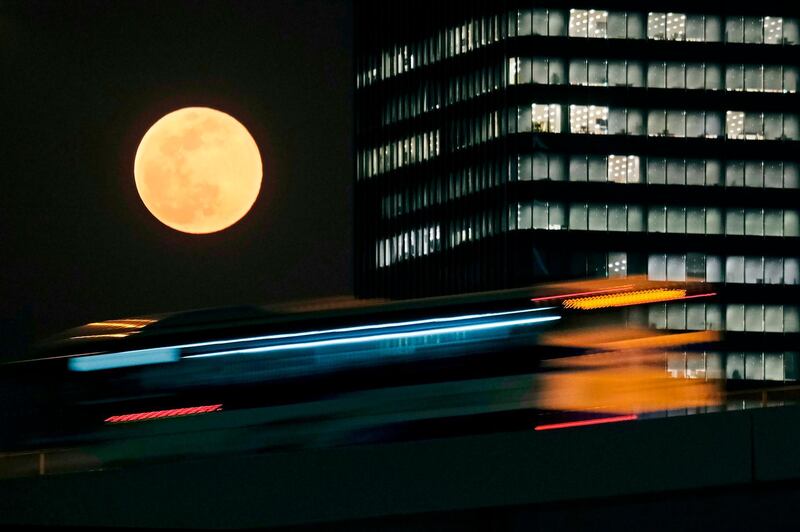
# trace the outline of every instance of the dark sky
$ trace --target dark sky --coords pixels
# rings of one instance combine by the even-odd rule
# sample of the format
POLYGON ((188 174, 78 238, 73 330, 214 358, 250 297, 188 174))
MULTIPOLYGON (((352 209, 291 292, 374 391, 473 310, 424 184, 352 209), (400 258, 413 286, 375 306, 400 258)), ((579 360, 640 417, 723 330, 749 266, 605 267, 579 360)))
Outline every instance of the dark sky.
POLYGON ((345 0, 175 1, 142 2, 100 1, 0 2, 0 184, 0 256, 3 265, 0 286, 0 333, 13 336, 26 329, 36 338, 85 322, 147 313, 217 306, 258 303, 351 293, 352 5, 345 0), (233 115, 249 129, 261 151, 266 176, 252 212, 229 229, 212 235, 184 235, 161 224, 146 210, 135 189, 132 160, 143 133, 161 116, 183 106, 209 106, 233 115))

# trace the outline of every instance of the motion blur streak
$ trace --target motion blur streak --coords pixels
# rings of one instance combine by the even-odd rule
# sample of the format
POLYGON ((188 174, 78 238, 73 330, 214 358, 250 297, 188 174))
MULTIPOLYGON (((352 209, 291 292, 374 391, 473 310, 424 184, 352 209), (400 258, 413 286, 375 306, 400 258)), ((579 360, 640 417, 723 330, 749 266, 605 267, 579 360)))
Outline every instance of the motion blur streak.
POLYGON ((671 347, 699 343, 708 343, 718 341, 722 335, 716 331, 702 331, 670 334, 665 332, 625 327, 617 328, 595 328, 582 330, 558 332, 542 335, 540 342, 544 345, 590 348, 600 350, 644 349, 649 348, 671 347))
POLYGON ((411 338, 430 335, 448 334, 495 329, 520 325, 526 325, 558 320, 561 316, 546 316, 542 317, 484 323, 460 326, 394 333, 380 334, 365 336, 324 340, 259 347, 185 356, 185 358, 197 358, 223 356, 238 354, 255 354, 281 350, 304 349, 371 342, 376 341, 411 338))
POLYGON ((623 285, 606 289, 575 293, 533 298, 529 300, 533 302, 537 302, 581 296, 587 296, 611 292, 615 292, 633 288, 635 285, 623 285))
POLYGON ((560 370, 540 375, 537 405, 541 408, 556 410, 594 412, 609 412, 630 414, 719 405, 722 397, 719 383, 697 379, 674 378, 664 372, 665 352, 656 353, 644 351, 611 351, 598 354, 573 357, 550 361, 545 365, 560 370))
POLYGON ((401 322, 384 323, 341 328, 290 333, 253 337, 188 344, 176 346, 178 348, 186 348, 205 347, 235 343, 279 339, 295 338, 318 335, 340 333, 354 332, 377 329, 403 327, 428 324, 488 318, 527 313, 538 312, 554 308, 555 307, 543 307, 539 308, 492 313, 474 314, 401 322))
POLYGON ((121 423, 175 417, 194 415, 218 411, 222 410, 222 404, 182 408, 129 414, 112 416, 104 420, 107 423, 121 423))
POLYGON ((565 308, 572 309, 588 310, 602 308, 636 305, 664 301, 686 298, 686 290, 680 289, 669 289, 661 288, 656 289, 636 291, 617 294, 605 295, 565 300, 563 304, 565 308))
POLYGON ((178 361, 180 357, 179 352, 176 348, 155 348, 139 350, 127 351, 122 352, 71 358, 68 361, 68 368, 73 371, 83 372, 125 367, 172 362, 178 361))
POLYGON ((542 425, 536 426, 534 430, 539 431, 585 426, 611 423, 629 421, 638 419, 638 415, 624 415, 622 416, 618 416, 589 420, 570 422, 542 425))

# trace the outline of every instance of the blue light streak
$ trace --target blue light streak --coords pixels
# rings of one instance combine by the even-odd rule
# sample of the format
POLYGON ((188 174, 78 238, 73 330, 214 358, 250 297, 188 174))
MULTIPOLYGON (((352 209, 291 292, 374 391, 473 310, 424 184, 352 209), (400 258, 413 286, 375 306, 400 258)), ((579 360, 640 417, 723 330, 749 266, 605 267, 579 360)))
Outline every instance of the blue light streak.
MULTIPOLYGON (((191 348, 221 346, 239 343, 248 343, 269 340, 280 340, 332 334, 428 325, 533 313, 551 309, 556 307, 542 307, 531 309, 445 317, 399 322, 366 325, 292 333, 287 333, 194 343, 168 347, 128 351, 95 355, 73 357, 68 360, 68 369, 82 372, 180 361, 180 350, 191 348)), ((310 348, 361 343, 379 340, 387 340, 439 334, 485 330, 557 320, 559 315, 515 320, 498 321, 450 327, 431 328, 419 330, 330 339, 237 349, 208 353, 188 355, 183 358, 200 358, 241 354, 253 354, 281 350, 310 348)))
POLYGON ((180 359, 180 350, 171 346, 166 348, 158 348, 128 351, 115 353, 78 357, 68 359, 68 368, 73 371, 83 372, 134 366, 175 362, 180 359))
POLYGON ((428 335, 445 334, 485 330, 546 322, 560 319, 560 316, 547 316, 543 317, 531 318, 477 324, 415 331, 369 335, 365 336, 314 341, 231 350, 212 353, 205 353, 193 355, 189 355, 183 358, 203 358, 244 354, 258 354, 281 350, 304 349, 342 345, 355 344, 375 341, 411 338, 428 335))
POLYGON ((337 333, 355 332, 376 329, 391 328, 438 323, 488 318, 544 311, 552 309, 557 307, 542 307, 538 308, 492 313, 476 314, 400 322, 365 325, 341 328, 269 335, 235 339, 204 342, 175 346, 182 349, 187 348, 204 347, 234 343, 290 338, 337 333))

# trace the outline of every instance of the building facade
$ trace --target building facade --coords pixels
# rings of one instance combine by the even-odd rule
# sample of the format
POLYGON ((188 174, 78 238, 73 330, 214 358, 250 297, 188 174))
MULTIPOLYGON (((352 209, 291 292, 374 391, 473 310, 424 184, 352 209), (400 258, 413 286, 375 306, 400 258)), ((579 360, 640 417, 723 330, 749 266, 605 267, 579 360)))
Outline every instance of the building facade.
POLYGON ((756 3, 663 1, 417 2, 366 2, 356 5, 355 82, 355 283, 358 296, 410 297, 520 286, 546 280, 643 274, 656 281, 697 279, 725 286, 721 303, 656 305, 649 310, 649 325, 666 329, 722 329, 742 343, 741 371, 769 373, 765 339, 784 369, 789 363, 784 354, 799 346, 800 316, 800 99, 797 92, 800 63, 800 29, 797 7, 771 0, 756 3))

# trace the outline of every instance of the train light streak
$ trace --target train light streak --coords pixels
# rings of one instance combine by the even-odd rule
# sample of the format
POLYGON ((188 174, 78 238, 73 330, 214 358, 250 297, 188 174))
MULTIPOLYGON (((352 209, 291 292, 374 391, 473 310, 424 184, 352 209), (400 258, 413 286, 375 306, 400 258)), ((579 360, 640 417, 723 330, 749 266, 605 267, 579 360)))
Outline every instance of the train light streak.
POLYGON ((540 425, 536 426, 534 430, 538 431, 559 429, 577 427, 612 423, 628 421, 639 419, 637 415, 633 414, 631 415, 626 415, 610 417, 595 419, 579 421, 540 425))
POLYGON ((158 348, 138 350, 70 358, 68 362, 68 368, 73 371, 83 372, 161 363, 176 362, 180 357, 179 349, 168 347, 166 348, 158 348))
POLYGON ((686 297, 686 290, 682 289, 672 289, 661 288, 655 289, 635 291, 616 294, 595 296, 583 298, 568 299, 563 302, 564 307, 570 309, 590 310, 594 309, 625 306, 658 302, 682 299, 686 297))
POLYGON ((158 419, 189 416, 218 411, 222 410, 222 404, 172 409, 128 414, 112 416, 104 420, 107 423, 122 423, 158 419))
POLYGON ((635 285, 623 285, 606 289, 575 293, 565 294, 534 298, 530 299, 531 302, 538 302, 569 298, 581 296, 587 296, 612 292, 617 292, 633 288, 635 285))
POLYGON ((560 319, 560 316, 546 316, 542 317, 519 319, 450 327, 403 332, 378 334, 364 336, 323 340, 257 347, 237 349, 226 351, 190 355, 183 358, 203 358, 221 356, 253 354, 259 354, 274 351, 313 348, 355 344, 378 341, 413 338, 423 336, 488 330, 523 325, 527 325, 552 321, 560 319))

